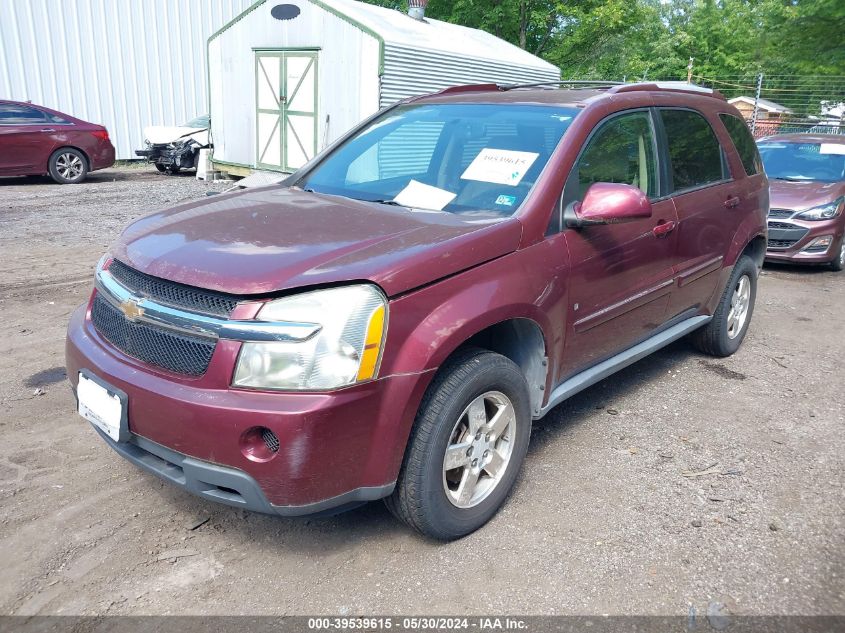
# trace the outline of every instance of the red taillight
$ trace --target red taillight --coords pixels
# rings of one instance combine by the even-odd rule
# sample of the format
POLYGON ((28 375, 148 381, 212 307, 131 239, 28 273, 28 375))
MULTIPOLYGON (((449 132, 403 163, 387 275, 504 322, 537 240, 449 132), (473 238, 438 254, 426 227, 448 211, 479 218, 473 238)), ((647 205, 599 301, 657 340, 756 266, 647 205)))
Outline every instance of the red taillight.
POLYGON ((109 139, 108 131, 104 128, 100 130, 94 130, 92 133, 95 137, 101 140, 108 141, 109 139))

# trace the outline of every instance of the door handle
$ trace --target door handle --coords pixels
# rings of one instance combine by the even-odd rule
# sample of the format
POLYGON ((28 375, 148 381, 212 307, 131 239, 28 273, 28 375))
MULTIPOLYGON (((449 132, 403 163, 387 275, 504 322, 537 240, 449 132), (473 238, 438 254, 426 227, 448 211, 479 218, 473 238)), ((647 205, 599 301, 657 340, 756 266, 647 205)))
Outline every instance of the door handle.
POLYGON ((52 128, 45 128, 40 130, 40 131, 46 133, 55 132, 56 130, 52 128))
POLYGON ((731 196, 726 199, 724 203, 725 207, 730 209, 738 206, 741 201, 739 197, 735 196, 731 196))
POLYGON ((660 238, 665 237, 675 229, 676 225, 675 221, 666 221, 658 224, 653 228, 652 232, 655 237, 660 238))

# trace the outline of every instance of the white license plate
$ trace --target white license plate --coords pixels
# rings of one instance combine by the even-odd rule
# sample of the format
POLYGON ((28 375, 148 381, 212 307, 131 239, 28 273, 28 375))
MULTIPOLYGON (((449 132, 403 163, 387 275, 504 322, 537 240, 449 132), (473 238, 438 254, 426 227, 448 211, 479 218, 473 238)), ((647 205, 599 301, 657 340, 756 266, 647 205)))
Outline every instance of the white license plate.
POLYGON ((121 430, 122 422, 125 418, 124 404, 120 397, 80 372, 77 390, 78 408, 78 413, 116 441, 121 441, 121 430))

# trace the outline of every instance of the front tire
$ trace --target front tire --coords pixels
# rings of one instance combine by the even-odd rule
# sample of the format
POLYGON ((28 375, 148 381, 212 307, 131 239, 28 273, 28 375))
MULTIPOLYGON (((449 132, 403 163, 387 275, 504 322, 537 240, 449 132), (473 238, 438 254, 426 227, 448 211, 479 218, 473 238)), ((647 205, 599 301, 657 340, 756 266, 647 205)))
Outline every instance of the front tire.
POLYGON ((154 163, 156 169, 161 173, 167 171, 167 166, 159 163, 154 163))
POLYGON ((504 502, 515 481, 527 451, 532 426, 527 384, 518 366, 504 356, 476 348, 468 348, 459 352, 443 366, 426 393, 417 415, 394 493, 384 501, 395 516, 422 534, 441 540, 452 540, 473 532, 490 520, 504 502))
POLYGON ((88 171, 88 164, 87 159, 81 151, 71 148, 61 148, 53 153, 50 158, 48 164, 49 173, 53 180, 59 184, 74 184, 82 182, 86 178, 88 171))
POLYGON ((711 321, 691 335, 691 342, 700 351, 713 356, 726 357, 735 353, 740 346, 747 332, 752 316, 756 298, 758 268, 750 257, 741 255, 735 266, 711 321))

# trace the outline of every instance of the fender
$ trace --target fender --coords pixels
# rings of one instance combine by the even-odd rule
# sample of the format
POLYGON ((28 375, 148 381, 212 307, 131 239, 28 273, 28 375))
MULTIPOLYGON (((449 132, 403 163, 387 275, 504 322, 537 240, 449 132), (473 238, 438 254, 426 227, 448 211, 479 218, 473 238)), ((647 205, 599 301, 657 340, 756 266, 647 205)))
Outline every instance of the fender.
MULTIPOLYGON (((564 343, 562 327, 554 328, 552 323, 565 324, 569 266, 568 251, 552 241, 546 240, 395 299, 391 301, 385 350, 380 370, 380 380, 392 376, 416 375, 414 385, 403 394, 406 402, 402 418, 383 428, 385 435, 379 455, 370 455, 369 460, 395 461, 384 466, 395 476, 398 472, 409 434, 424 394, 442 363, 457 349, 479 332, 509 319, 527 319, 536 324, 542 333, 549 367, 555 367, 564 343)), ((554 372, 547 372, 544 391, 549 392, 554 372)))

